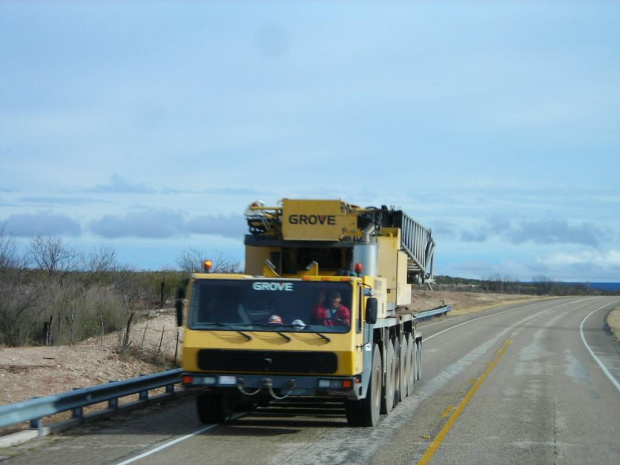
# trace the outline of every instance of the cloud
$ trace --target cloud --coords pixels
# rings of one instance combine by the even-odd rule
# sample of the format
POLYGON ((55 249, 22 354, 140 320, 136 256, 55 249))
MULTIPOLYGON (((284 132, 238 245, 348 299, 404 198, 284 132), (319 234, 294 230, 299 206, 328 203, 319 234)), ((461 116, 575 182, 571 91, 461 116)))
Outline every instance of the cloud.
POLYGON ((240 238, 246 231, 244 219, 241 215, 228 216, 205 215, 186 219, 181 212, 159 209, 136 212, 130 212, 123 216, 119 215, 107 215, 98 220, 91 222, 89 226, 90 232, 107 238, 139 237, 156 239, 186 236, 193 234, 219 235, 225 237, 240 238))
POLYGON ((202 195, 214 195, 237 196, 241 196, 247 198, 260 198, 266 196, 277 196, 276 192, 263 189, 257 189, 245 187, 233 188, 229 187, 221 188, 195 189, 178 189, 170 187, 163 187, 157 192, 163 195, 193 194, 202 195))
POLYGON ((488 239, 489 235, 483 229, 479 229, 475 231, 462 231, 460 237, 462 241, 469 242, 484 242, 488 239))
POLYGON ((513 222, 503 217, 495 217, 490 219, 484 224, 472 230, 463 230, 460 235, 462 240, 468 242, 484 242, 495 237, 513 244, 519 244, 530 242, 537 244, 577 244, 598 247, 602 241, 609 237, 608 231, 591 223, 584 222, 576 224, 572 224, 563 219, 523 220, 513 222))
POLYGON ((108 193, 119 194, 117 193, 127 194, 131 193, 138 194, 149 194, 156 193, 156 190, 150 187, 138 184, 133 184, 117 174, 113 174, 110 178, 110 184, 97 184, 94 188, 89 190, 89 192, 102 193, 108 193))
POLYGON ((221 235, 225 237, 238 238, 243 236, 247 231, 247 226, 244 217, 240 215, 224 216, 205 215, 194 218, 186 222, 185 228, 186 232, 193 234, 206 234, 221 235))
POLYGON ((202 193, 224 195, 240 195, 244 196, 267 195, 278 195, 273 191, 262 189, 257 189, 245 187, 241 188, 234 188, 226 187, 228 188, 209 189, 199 192, 202 193))
POLYGON ((558 243, 569 244, 582 244, 597 247, 602 239, 606 236, 604 231, 589 223, 583 223, 575 225, 571 225, 565 220, 560 220, 551 219, 539 221, 524 221, 504 234, 513 243, 518 244, 529 241, 540 244, 554 244, 558 243))
POLYGON ((458 231, 458 227, 456 224, 449 221, 441 220, 436 220, 430 224, 432 233, 435 238, 440 237, 446 239, 456 239, 458 231))
POLYGON ((39 235, 46 236, 60 236, 64 235, 71 236, 79 236, 81 233, 81 227, 79 223, 65 215, 46 213, 39 213, 35 214, 20 214, 9 216, 6 220, 6 231, 18 237, 31 237, 39 235))
POLYGON ((598 267, 607 269, 612 268, 620 268, 620 250, 601 251, 593 250, 591 251, 585 251, 574 253, 558 252, 538 261, 546 265, 562 267, 569 266, 579 266, 584 265, 598 267))
POLYGON ((511 224, 509 219, 501 216, 496 216, 491 217, 488 221, 488 228, 491 233, 499 234, 511 228, 511 224))
POLYGON ((111 203, 105 201, 79 197, 40 197, 37 196, 33 197, 23 197, 18 200, 25 203, 49 206, 62 205, 78 206, 99 203, 111 203))
POLYGON ((168 238, 181 235, 183 234, 184 219, 181 213, 175 212, 168 210, 149 210, 151 211, 134 212, 128 213, 124 216, 116 215, 105 215, 101 219, 91 222, 89 226, 90 231, 106 238, 137 237, 150 238, 168 238))
POLYGON ((536 270, 545 275, 549 274, 567 281, 595 281, 608 282, 617 281, 617 278, 620 274, 620 250, 610 250, 606 251, 594 250, 587 251, 565 252, 558 252, 542 257, 537 258, 535 264, 531 267, 536 270))
MULTIPOLYGON (((156 188, 141 184, 136 184, 132 183, 125 178, 116 173, 111 176, 109 184, 98 184, 94 187, 85 191, 90 193, 125 194, 150 194, 173 195, 187 194, 214 195, 236 195, 249 197, 253 198, 257 196, 274 195, 273 192, 262 189, 257 189, 245 187, 235 187, 215 188, 195 189, 179 188, 167 186, 156 188)), ((42 196, 41 199, 46 199, 42 196)))

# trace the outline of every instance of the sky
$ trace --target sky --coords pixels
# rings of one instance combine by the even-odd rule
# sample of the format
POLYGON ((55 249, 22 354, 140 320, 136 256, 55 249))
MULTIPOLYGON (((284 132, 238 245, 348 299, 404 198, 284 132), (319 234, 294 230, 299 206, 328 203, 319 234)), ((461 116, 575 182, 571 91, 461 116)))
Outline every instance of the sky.
POLYGON ((137 270, 173 268, 190 248, 243 263, 244 209, 257 199, 275 207, 282 198, 340 199, 361 206, 393 205, 432 230, 436 244, 435 274, 481 279, 495 276, 526 281, 542 276, 557 281, 620 281, 620 1, 462 1, 111 1, 0 1, 0 224, 24 252, 34 236, 61 237, 63 243, 84 251, 103 245, 114 248, 121 263, 137 270))

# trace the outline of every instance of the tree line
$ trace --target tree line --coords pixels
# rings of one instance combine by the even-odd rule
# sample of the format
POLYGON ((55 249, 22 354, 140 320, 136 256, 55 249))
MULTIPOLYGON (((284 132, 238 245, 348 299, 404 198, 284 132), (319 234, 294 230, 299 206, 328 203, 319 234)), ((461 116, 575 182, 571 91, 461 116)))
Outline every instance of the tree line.
MULTIPOLYGON (((242 271, 239 263, 218 253, 209 255, 193 247, 184 251, 177 261, 178 268, 159 271, 136 271, 120 264, 113 247, 102 245, 94 247, 89 252, 79 252, 60 238, 38 236, 31 239, 24 253, 19 253, 14 239, 0 227, 0 346, 18 346, 36 344, 69 344, 92 337, 116 331, 121 334, 132 315, 172 305, 177 289, 190 273, 201 271, 204 260, 211 257, 213 264, 212 272, 238 273, 242 271)), ((440 290, 548 295, 606 295, 614 292, 591 288, 586 284, 568 284, 557 282, 543 276, 534 277, 531 282, 521 282, 508 276, 496 274, 481 280, 436 276, 435 289, 440 290)))
MULTIPOLYGON (((152 309, 171 306, 177 289, 190 273, 200 271, 207 254, 191 247, 178 258, 178 268, 159 271, 136 271, 119 263, 116 252, 112 247, 103 245, 94 247, 89 252, 80 252, 58 237, 46 237, 38 236, 31 239, 25 251, 19 254, 14 237, 6 234, 4 228, 0 228, 0 346, 19 346, 37 344, 69 344, 92 337, 116 331, 122 332, 133 313, 138 315, 152 309)), ((240 264, 217 253, 212 258, 215 272, 241 272, 240 264)))
POLYGON ((558 296, 581 295, 618 295, 620 292, 607 290, 591 287, 586 283, 567 283, 556 281, 550 278, 541 275, 533 277, 531 282, 523 282, 507 275, 493 274, 481 280, 461 278, 457 278, 446 276, 436 276, 434 289, 451 291, 488 292, 497 293, 558 296))

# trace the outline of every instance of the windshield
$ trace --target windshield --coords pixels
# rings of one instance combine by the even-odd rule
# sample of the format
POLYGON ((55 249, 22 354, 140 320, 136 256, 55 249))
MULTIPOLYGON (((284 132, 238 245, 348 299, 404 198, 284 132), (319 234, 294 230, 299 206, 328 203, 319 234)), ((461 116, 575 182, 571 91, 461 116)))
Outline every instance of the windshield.
POLYGON ((192 289, 189 322, 191 329, 227 330, 348 332, 351 324, 351 284, 347 282, 324 282, 293 280, 220 280, 211 279, 194 281, 192 289))

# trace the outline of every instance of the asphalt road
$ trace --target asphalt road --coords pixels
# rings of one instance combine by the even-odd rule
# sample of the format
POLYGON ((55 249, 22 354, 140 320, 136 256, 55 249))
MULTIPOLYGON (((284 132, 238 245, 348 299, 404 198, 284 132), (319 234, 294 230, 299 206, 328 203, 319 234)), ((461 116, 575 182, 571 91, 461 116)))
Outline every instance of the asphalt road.
POLYGON ((9 465, 30 464, 200 464, 398 464, 620 464, 620 345, 612 339, 604 324, 606 313, 620 303, 620 298, 574 297, 513 305, 473 315, 445 319, 423 324, 424 350, 422 379, 415 385, 415 395, 406 399, 374 428, 348 428, 341 405, 286 404, 243 415, 229 424, 205 426, 198 422, 191 398, 178 399, 168 404, 114 417, 1 452, 9 465))

